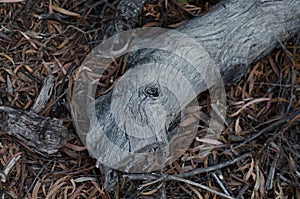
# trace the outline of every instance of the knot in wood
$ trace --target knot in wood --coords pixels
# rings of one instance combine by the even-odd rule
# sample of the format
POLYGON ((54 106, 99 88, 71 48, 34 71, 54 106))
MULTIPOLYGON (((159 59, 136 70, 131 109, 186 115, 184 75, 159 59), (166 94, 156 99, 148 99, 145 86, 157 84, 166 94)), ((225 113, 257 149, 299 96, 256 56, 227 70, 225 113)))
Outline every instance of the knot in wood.
POLYGON ((158 97, 159 97, 160 93, 159 88, 156 86, 146 86, 144 92, 146 96, 152 99, 154 99, 158 97))

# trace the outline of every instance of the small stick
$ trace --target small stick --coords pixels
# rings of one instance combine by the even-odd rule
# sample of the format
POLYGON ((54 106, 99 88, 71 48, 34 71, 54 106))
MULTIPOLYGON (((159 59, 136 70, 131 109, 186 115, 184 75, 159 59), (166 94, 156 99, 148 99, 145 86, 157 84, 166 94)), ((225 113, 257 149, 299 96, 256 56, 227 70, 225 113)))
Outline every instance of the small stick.
POLYGON ((230 194, 227 190, 222 182, 217 175, 213 172, 214 173, 211 173, 212 176, 217 183, 221 188, 226 195, 230 196, 230 194))
POLYGON ((293 118, 300 113, 300 109, 296 109, 295 111, 291 112, 291 113, 284 116, 277 121, 272 124, 271 124, 257 133, 253 136, 249 138, 240 144, 228 150, 230 150, 231 151, 245 145, 247 143, 255 139, 261 135, 268 132, 277 127, 287 122, 293 118))
POLYGON ((219 192, 204 185, 194 182, 190 180, 184 179, 179 177, 173 176, 167 176, 168 180, 173 180, 182 182, 187 183, 189 184, 200 188, 215 194, 228 199, 233 199, 235 198, 230 196, 219 192))
POLYGON ((249 187, 248 183, 247 185, 246 183, 240 190, 236 198, 238 199, 241 198, 244 193, 249 187))
MULTIPOLYGON (((216 165, 204 168, 199 168, 185 173, 177 174, 173 175, 176 177, 183 178, 195 176, 195 175, 208 172, 213 171, 226 167, 235 163, 247 157, 251 157, 251 153, 247 153, 235 159, 216 165)), ((137 174, 131 173, 133 174, 126 174, 122 176, 130 180, 155 180, 155 182, 158 182, 163 180, 167 178, 168 176, 169 175, 157 174, 159 173, 141 174, 137 174)), ((153 182, 150 183, 153 184, 153 182)))
POLYGON ((247 153, 235 159, 216 165, 204 168, 200 168, 184 173, 174 175, 175 177, 179 177, 184 178, 189 177, 202 173, 213 171, 226 167, 235 163, 238 161, 242 160, 247 157, 250 157, 251 155, 251 153, 247 153))

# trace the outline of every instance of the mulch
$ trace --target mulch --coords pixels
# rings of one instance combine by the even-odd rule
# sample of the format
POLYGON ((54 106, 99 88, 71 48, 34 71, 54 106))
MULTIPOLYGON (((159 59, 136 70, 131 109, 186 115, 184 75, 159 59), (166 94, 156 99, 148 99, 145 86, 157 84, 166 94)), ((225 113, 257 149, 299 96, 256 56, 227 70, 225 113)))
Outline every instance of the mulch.
MULTIPOLYGON (((104 188, 103 168, 95 169, 95 160, 89 157, 88 152, 76 136, 55 154, 51 155, 39 153, 19 143, 17 139, 11 137, 0 131, 0 198, 135 198, 219 198, 218 193, 227 193, 231 196, 249 198, 300 198, 300 37, 296 35, 275 48, 270 54, 249 67, 247 73, 239 81, 226 86, 228 107, 227 125, 216 146, 205 159, 199 157, 200 146, 203 140, 196 138, 187 152, 179 159, 158 173, 134 175, 120 173, 114 192, 109 194, 104 188)), ((39 114, 48 117, 57 118, 63 121, 70 133, 75 133, 68 103, 71 96, 69 88, 72 84, 72 74, 80 65, 86 56, 102 39, 98 37, 111 21, 121 20, 115 8, 117 0, 112 2, 91 0, 87 1, 52 1, 30 0, 12 3, 4 3, 0 2, 0 104, 29 111, 40 91, 44 79, 50 75, 54 77, 54 88, 50 100, 39 114)), ((151 0, 144 5, 142 15, 136 19, 138 27, 157 27, 175 28, 185 21, 208 12, 210 7, 219 1, 214 0, 200 1, 171 1, 151 0)), ((209 94, 205 92, 200 95, 203 117, 209 117, 209 94)), ((108 77, 107 81, 103 81, 108 89, 111 85, 108 77)), ((209 125, 204 122, 202 126, 209 125)))

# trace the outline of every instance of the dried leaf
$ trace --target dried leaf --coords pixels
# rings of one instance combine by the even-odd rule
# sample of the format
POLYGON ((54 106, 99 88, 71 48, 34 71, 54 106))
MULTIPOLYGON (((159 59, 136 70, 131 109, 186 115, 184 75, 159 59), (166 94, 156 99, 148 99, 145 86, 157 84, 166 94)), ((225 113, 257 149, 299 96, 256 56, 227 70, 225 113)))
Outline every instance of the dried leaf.
POLYGON ((229 117, 233 117, 239 115, 244 109, 253 104, 265 101, 268 101, 272 99, 269 98, 257 98, 259 99, 255 99, 251 101, 246 104, 236 112, 230 115, 229 116, 229 117))
POLYGON ((35 185, 32 192, 32 198, 38 198, 38 194, 40 187, 42 183, 41 184, 40 180, 38 180, 35 185))
POLYGON ((184 119, 180 124, 181 127, 185 127, 196 123, 198 120, 196 117, 190 116, 189 117, 184 119))
POLYGON ((62 8, 55 4, 53 4, 52 7, 52 9, 63 14, 70 16, 77 17, 81 17, 81 15, 77 13, 69 11, 63 8, 62 8))
POLYGON ((217 145, 222 145, 223 143, 217 140, 212 139, 208 138, 202 138, 196 137, 196 141, 210 144, 217 145))
POLYGON ((268 56, 268 59, 271 66, 273 70, 277 76, 278 77, 280 77, 280 74, 278 69, 273 58, 271 57, 273 56, 268 56))
POLYGON ((67 147, 75 151, 81 152, 79 151, 85 151, 86 149, 86 147, 84 146, 78 146, 70 143, 66 143, 65 146, 66 147, 67 147))
MULTIPOLYGON (((203 199, 203 196, 201 194, 198 190, 199 189, 197 189, 192 186, 188 184, 187 186, 195 193, 198 199, 203 199)), ((216 196, 216 195, 215 194, 215 196, 216 196)))
POLYGON ((242 129, 240 125, 239 124, 240 118, 239 116, 236 120, 235 125, 235 135, 239 136, 242 131, 242 129))
POLYGON ((254 174, 253 172, 254 166, 254 161, 252 157, 251 159, 251 164, 249 169, 247 173, 244 177, 243 180, 247 182, 249 180, 250 176, 254 174))
POLYGON ((142 195, 147 196, 148 195, 152 195, 158 191, 162 186, 164 182, 161 182, 159 186, 152 190, 147 192, 142 192, 142 195))
POLYGON ((12 59, 9 55, 2 53, 0 53, 0 56, 2 56, 6 58, 14 65, 15 65, 14 60, 13 62, 13 57, 12 59))

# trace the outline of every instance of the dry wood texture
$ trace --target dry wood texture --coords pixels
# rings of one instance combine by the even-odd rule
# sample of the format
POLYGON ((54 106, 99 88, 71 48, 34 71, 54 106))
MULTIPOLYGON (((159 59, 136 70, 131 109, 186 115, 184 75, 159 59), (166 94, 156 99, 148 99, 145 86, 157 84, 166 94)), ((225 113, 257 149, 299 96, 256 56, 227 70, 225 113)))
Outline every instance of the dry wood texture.
MULTIPOLYGON (((96 124, 92 122, 88 133, 77 131, 87 146, 91 155, 101 161, 104 153, 106 160, 111 160, 115 162, 114 168, 119 168, 126 171, 133 171, 137 169, 150 170, 159 168, 161 161, 165 160, 180 142, 175 142, 173 134, 169 131, 181 110, 178 104, 178 99, 167 89, 158 84, 151 83, 153 76, 146 74, 163 74, 159 77, 169 83, 168 87, 176 87, 176 93, 187 94, 186 87, 172 81, 174 75, 169 73, 170 68, 182 74, 189 82, 197 93, 208 89, 201 75, 205 75, 204 68, 193 68, 171 53, 159 51, 151 51, 136 55, 131 67, 117 84, 114 90, 100 97, 96 101, 97 117, 100 121, 96 124), (150 131, 158 127, 162 127, 154 136, 142 139, 132 136, 132 132, 139 130, 135 122, 142 126, 149 127, 150 131), (133 158, 131 153, 136 152, 154 153, 172 140, 173 145, 165 151, 156 154, 156 158, 152 159, 148 156, 140 155, 133 158), (141 66, 146 63, 163 64, 167 66, 156 69, 150 66, 141 66), (119 149, 129 152, 126 157, 119 154, 119 149), (164 116, 171 116, 161 125, 164 116), (164 114, 160 115, 163 108, 164 114), (199 69, 203 74, 198 73, 199 69), (166 136, 171 134, 171 137, 166 136)), ((276 1, 256 0, 254 1, 227 1, 212 12, 202 17, 196 18, 181 26, 177 30, 191 37, 201 44, 210 55, 220 70, 225 82, 231 82, 240 77, 245 71, 248 65, 271 51, 281 41, 296 33, 300 27, 300 2, 296 0, 276 1)), ((203 59, 204 63, 209 63, 207 56, 202 55, 204 51, 192 55, 203 59)), ((192 138, 187 133, 187 140, 192 138)), ((187 100, 182 104, 188 104, 187 100)))
POLYGON ((0 121, 2 121, 0 124, 0 130, 6 133, 15 137, 24 144, 28 146, 32 147, 37 150, 43 152, 50 154, 57 152, 59 148, 65 145, 70 138, 66 127, 62 123, 60 120, 43 117, 33 112, 30 112, 19 110, 4 106, 0 106, 0 121))

